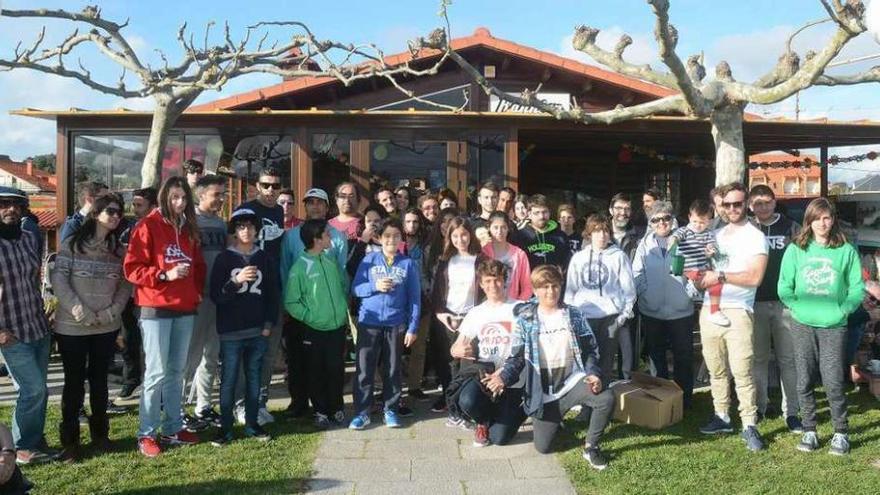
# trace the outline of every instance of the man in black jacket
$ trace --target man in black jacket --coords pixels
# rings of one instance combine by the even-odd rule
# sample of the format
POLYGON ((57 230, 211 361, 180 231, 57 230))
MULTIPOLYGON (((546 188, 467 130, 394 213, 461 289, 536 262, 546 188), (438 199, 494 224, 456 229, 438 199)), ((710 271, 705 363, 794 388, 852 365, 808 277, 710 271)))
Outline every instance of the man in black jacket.
POLYGON ((511 242, 525 251, 528 257, 530 266, 532 270, 541 265, 549 264, 558 266, 565 274, 571 255, 567 237, 561 230, 555 221, 550 220, 550 209, 546 196, 537 194, 530 197, 527 204, 530 222, 526 227, 515 232, 511 242))
POLYGON ((632 259, 639 242, 645 234, 645 228, 634 225, 631 220, 632 212, 632 201, 629 195, 622 193, 617 193, 612 198, 609 205, 609 213, 612 219, 613 234, 614 242, 622 250, 632 259))

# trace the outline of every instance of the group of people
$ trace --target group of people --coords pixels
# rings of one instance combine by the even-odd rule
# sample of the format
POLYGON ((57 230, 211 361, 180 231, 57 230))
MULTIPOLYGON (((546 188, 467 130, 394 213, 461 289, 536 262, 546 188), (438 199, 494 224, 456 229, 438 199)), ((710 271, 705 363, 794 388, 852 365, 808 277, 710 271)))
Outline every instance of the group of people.
POLYGON ((366 199, 352 181, 338 184, 333 192, 310 188, 302 198, 306 219, 297 219, 295 197, 272 167, 260 171, 255 198, 238 205, 223 219, 227 179, 207 173, 198 161, 186 162, 186 177, 169 177, 159 188, 134 190, 130 219, 123 218, 127 204, 101 183, 86 183, 77 189, 81 209, 64 224, 59 251, 47 268, 58 305, 51 329, 41 298, 39 240, 20 225, 27 198, 21 191, 0 187, 0 351, 20 392, 11 424, 19 464, 62 458, 73 462, 80 456, 80 418, 88 381, 91 443, 100 450, 108 448, 108 408, 120 407, 108 398, 107 373, 118 348, 124 349, 123 399, 140 387, 138 450, 147 457, 159 456, 165 446, 197 443, 197 432, 215 425, 214 446, 232 442, 234 422, 243 423, 245 436, 270 440, 264 425, 275 419, 265 406, 273 368, 283 350, 291 402, 285 414, 294 417, 312 416, 316 426, 365 429, 377 413, 388 428, 401 427, 413 401, 431 398, 423 389, 426 370, 433 370, 443 391, 430 408, 448 414, 447 426, 474 429, 474 446, 508 444, 528 417, 532 420, 535 449, 548 452, 567 412, 579 405, 588 427, 582 456, 595 469, 608 465, 599 445, 616 406, 610 384, 637 368, 636 314, 640 319, 651 369, 658 377, 669 378, 668 352, 686 409, 693 400, 695 306, 700 307, 699 322, 703 359, 709 374, 714 411, 702 434, 732 433, 730 377, 738 400, 743 440, 752 452, 765 448, 757 424, 773 410, 768 395, 771 354, 779 370, 786 427, 803 436, 798 448, 807 452, 818 448, 815 390, 820 378, 829 400, 834 431, 829 452, 843 455, 849 451, 843 372, 847 357, 846 318, 862 304, 865 291, 880 298, 876 281, 865 282, 858 252, 842 233, 833 203, 819 197, 808 205, 802 227, 777 211, 772 189, 729 184, 690 204, 686 225, 679 227, 675 209, 654 189, 642 196, 644 226, 628 194, 615 194, 605 210, 579 220, 572 205, 560 205, 553 221, 549 199, 540 194, 526 196, 488 182, 475 190, 478 212, 466 216, 452 190, 418 193, 408 187, 380 188, 366 199), (64 370, 60 455, 45 442, 46 377, 52 336, 57 343, 64 370), (347 417, 344 406, 345 360, 351 350, 355 364, 353 414, 347 417), (219 414, 211 400, 219 378, 219 414), (191 415, 184 411, 187 401, 196 404, 191 415))

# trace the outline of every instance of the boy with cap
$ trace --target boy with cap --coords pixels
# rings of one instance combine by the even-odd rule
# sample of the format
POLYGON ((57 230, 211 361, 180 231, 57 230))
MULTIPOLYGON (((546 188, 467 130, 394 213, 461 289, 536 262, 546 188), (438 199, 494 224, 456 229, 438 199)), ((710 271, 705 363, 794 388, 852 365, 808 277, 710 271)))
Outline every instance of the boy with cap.
POLYGON ((233 236, 232 245, 217 256, 211 273, 210 296, 216 306, 217 318, 216 325, 220 342, 221 384, 220 388, 221 428, 212 445, 225 446, 232 438, 233 414, 235 399, 235 391, 240 364, 244 367, 245 383, 245 435, 264 441, 271 439, 258 423, 258 417, 263 359, 267 349, 269 337, 278 317, 278 285, 275 280, 276 273, 267 253, 256 246, 258 217, 252 209, 238 209, 232 215, 229 225, 229 231, 233 236))

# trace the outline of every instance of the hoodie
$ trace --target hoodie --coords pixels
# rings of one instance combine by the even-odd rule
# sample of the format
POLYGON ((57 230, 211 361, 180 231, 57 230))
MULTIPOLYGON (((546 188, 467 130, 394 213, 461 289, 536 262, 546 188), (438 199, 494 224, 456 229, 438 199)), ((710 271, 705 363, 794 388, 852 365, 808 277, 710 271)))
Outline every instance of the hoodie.
POLYGON ((407 256, 397 253, 389 266, 383 253, 380 251, 367 254, 359 265, 352 284, 352 294, 361 299, 358 320, 359 324, 374 327, 393 327, 405 325, 408 333, 415 334, 418 328, 421 306, 420 278, 417 265, 407 256), (376 280, 388 277, 394 279, 394 287, 388 292, 381 292, 376 289, 376 280))
POLYGON ((338 260, 330 258, 326 252, 316 256, 308 252, 304 252, 291 268, 285 287, 285 307, 290 315, 314 330, 331 331, 341 328, 348 320, 348 295, 347 278, 338 264, 338 260))
POLYGON ((556 221, 550 220, 543 231, 539 231, 531 224, 515 232, 510 241, 525 251, 528 257, 530 266, 533 269, 540 265, 549 264, 556 265, 565 273, 571 255, 567 236, 558 227, 556 221))
POLYGON ((508 289, 507 294, 510 299, 524 301, 530 299, 533 294, 533 289, 531 284, 530 275, 531 271, 528 258, 525 252, 517 246, 508 243, 508 251, 505 260, 496 257, 493 243, 488 243, 482 250, 483 254, 488 257, 500 261, 506 265, 508 269, 506 285, 508 289))
MULTIPOLYGON (((284 283, 287 282, 289 274, 291 268, 306 250, 300 234, 303 226, 299 225, 287 231, 284 235, 281 248, 280 275, 284 283)), ((327 230, 331 238, 331 247, 325 252, 336 261, 340 269, 344 272, 346 268, 346 263, 348 256, 348 250, 347 239, 345 234, 329 225, 327 230)))
POLYGON ((123 263, 125 278, 135 286, 134 299, 135 304, 142 308, 142 317, 152 313, 160 317, 164 309, 173 313, 194 314, 201 299, 206 277, 206 266, 199 246, 187 235, 181 231, 181 227, 173 225, 161 215, 160 210, 156 209, 141 220, 135 228, 130 237, 128 250, 123 263), (190 263, 190 276, 172 281, 163 281, 158 278, 159 274, 167 271, 182 262, 190 263), (152 308, 159 311, 144 310, 144 308, 152 308))
POLYGON ((671 257, 666 249, 661 247, 655 234, 651 231, 641 241, 638 246, 633 260, 632 267, 638 299, 638 311, 643 315, 662 320, 671 320, 683 318, 692 315, 694 311, 693 303, 685 289, 686 279, 682 276, 676 276, 670 273, 671 257))
POLYGON ((210 283, 210 296, 216 307, 216 327, 221 340, 235 333, 246 330, 251 331, 254 335, 236 336, 240 338, 258 335, 263 328, 273 328, 278 318, 279 286, 274 279, 277 272, 267 252, 257 248, 246 254, 231 247, 218 255, 213 266, 210 283), (254 282, 238 284, 232 280, 243 268, 251 265, 256 266, 258 270, 257 278, 254 282))
POLYGON ((588 243, 584 248, 572 257, 567 274, 564 302, 577 308, 587 319, 597 319, 616 314, 629 318, 633 316, 632 310, 636 297, 636 291, 634 283, 631 264, 626 254, 619 248, 613 244, 600 251, 596 250, 588 243))

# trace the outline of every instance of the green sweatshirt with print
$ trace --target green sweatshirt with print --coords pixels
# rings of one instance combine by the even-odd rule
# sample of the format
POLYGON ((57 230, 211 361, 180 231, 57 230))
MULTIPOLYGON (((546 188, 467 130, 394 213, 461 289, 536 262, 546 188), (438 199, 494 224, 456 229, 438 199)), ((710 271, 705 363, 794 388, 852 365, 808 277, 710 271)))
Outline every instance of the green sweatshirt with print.
POLYGON ((285 307, 290 315, 315 330, 330 331, 339 329, 348 321, 347 312, 348 308, 347 281, 335 259, 329 257, 325 254, 315 255, 305 252, 291 267, 285 289, 285 307))
POLYGON ((794 320, 804 325, 819 328, 830 328, 845 327, 848 315, 857 309, 863 298, 864 284, 861 275, 860 260, 854 247, 848 243, 836 248, 830 248, 811 242, 805 250, 792 243, 786 249, 782 259, 777 288, 779 297, 783 304, 790 309, 794 320))

